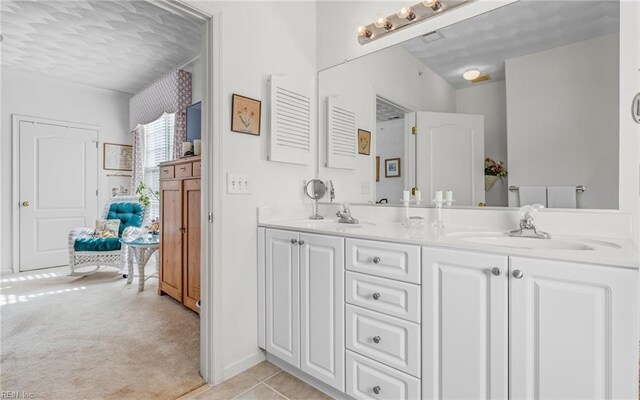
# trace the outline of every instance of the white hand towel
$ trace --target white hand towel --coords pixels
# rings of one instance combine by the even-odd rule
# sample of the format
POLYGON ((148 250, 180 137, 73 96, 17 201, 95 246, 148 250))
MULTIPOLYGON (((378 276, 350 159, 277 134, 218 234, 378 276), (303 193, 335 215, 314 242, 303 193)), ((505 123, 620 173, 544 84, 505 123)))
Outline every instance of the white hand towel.
POLYGON ((520 206, 538 204, 540 204, 547 207, 547 188, 544 186, 519 186, 519 198, 520 206))
POLYGON ((548 205, 549 208, 577 208, 576 185, 572 186, 551 186, 547 187, 548 205))

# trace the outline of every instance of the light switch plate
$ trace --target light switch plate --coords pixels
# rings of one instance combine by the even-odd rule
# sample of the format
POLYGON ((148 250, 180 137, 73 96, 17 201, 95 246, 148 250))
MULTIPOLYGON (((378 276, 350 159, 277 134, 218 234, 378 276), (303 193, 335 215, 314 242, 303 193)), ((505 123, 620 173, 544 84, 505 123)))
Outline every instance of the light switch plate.
POLYGON ((228 173, 227 178, 227 194, 250 194, 252 189, 251 178, 249 175, 228 173))

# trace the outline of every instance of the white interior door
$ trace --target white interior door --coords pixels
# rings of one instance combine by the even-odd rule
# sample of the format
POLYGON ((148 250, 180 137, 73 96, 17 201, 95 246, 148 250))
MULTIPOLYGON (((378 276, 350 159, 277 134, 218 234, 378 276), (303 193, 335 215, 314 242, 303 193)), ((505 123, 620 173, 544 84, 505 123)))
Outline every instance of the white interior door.
POLYGON ((445 191, 449 190, 453 191, 456 206, 475 206, 485 201, 484 178, 484 117, 480 115, 426 112, 416 112, 416 122, 418 131, 416 139, 416 187, 421 190, 428 201, 434 198, 435 191, 440 190, 445 191))
POLYGON ((67 244, 69 231, 75 227, 93 227, 97 216, 98 162, 98 130, 75 127, 71 124, 56 124, 34 121, 21 120, 17 122, 19 146, 19 265, 21 271, 60 266, 68 264, 68 251, 67 244))

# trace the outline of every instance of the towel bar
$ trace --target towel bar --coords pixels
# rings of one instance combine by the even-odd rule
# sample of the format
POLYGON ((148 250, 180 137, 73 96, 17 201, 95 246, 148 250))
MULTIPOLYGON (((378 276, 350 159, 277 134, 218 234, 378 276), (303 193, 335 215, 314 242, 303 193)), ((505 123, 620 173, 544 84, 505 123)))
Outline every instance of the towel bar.
MULTIPOLYGON (((583 185, 579 185, 577 186, 576 187, 576 192, 583 193, 586 191, 586 187, 583 185)), ((518 191, 520 187, 512 185, 510 186, 509 187, 509 191, 518 191)))

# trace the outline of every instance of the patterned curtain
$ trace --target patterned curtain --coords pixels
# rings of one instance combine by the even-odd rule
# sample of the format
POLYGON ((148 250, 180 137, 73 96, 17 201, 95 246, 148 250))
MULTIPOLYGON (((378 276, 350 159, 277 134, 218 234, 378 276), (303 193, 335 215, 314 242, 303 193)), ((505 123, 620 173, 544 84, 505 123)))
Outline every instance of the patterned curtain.
POLYGON ((144 160, 145 150, 144 129, 142 125, 138 125, 132 132, 133 138, 133 161, 132 184, 132 189, 131 193, 134 194, 136 189, 140 182, 144 181, 144 160))
POLYGON ((191 73, 179 69, 177 77, 178 79, 177 91, 178 89, 178 107, 176 112, 175 125, 174 152, 174 159, 180 159, 182 143, 186 141, 186 108, 192 103, 192 88, 191 73))

